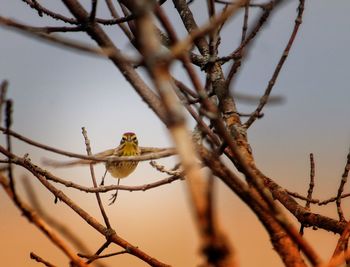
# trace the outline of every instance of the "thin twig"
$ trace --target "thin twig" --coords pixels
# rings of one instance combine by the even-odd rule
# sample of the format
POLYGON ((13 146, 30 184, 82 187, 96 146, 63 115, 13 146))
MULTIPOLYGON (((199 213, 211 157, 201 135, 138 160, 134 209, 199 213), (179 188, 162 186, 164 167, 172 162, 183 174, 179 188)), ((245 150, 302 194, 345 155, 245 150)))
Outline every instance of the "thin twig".
POLYGON ((39 256, 37 255, 33 252, 30 253, 30 258, 36 261, 37 262, 41 263, 48 267, 56 267, 56 266, 45 260, 39 256))
MULTIPOLYGON (((76 24, 80 24, 80 22, 73 18, 69 18, 58 13, 56 13, 46 8, 41 5, 36 1, 25 0, 21 0, 24 2, 34 9, 40 14, 44 14, 48 16, 53 18, 53 19, 62 21, 66 23, 78 25, 76 24)), ((110 19, 95 18, 95 21, 104 25, 112 25, 119 24, 124 22, 129 21, 134 19, 134 16, 124 16, 126 17, 110 19)))
POLYGON ((313 153, 310 153, 310 180, 308 192, 307 196, 308 200, 306 203, 305 208, 308 209, 310 208, 310 201, 312 198, 313 190, 315 183, 314 184, 315 172, 315 163, 313 153))
POLYGON ((95 22, 97 9, 98 0, 92 0, 91 3, 92 6, 91 9, 89 20, 91 22, 95 22))
MULTIPOLYGON (((257 7, 263 9, 264 9, 268 8, 269 4, 270 3, 266 3, 256 4, 252 3, 248 5, 250 6, 248 7, 257 7)), ((219 4, 230 5, 234 3, 233 1, 227 0, 215 0, 215 2, 219 4)), ((246 5, 242 5, 243 8, 246 5)))
MULTIPOLYGON (((27 29, 32 32, 39 33, 48 34, 58 32, 66 33, 67 32, 80 32, 85 31, 85 28, 82 26, 64 27, 65 26, 59 27, 52 26, 42 27, 37 27, 25 25, 25 26, 29 27, 27 29)), ((24 25, 23 23, 22 25, 24 25)), ((18 26, 20 26, 19 24, 18 26)))
POLYGON ((123 23, 126 22, 131 21, 136 18, 135 17, 131 15, 126 15, 128 16, 111 19, 107 19, 97 18, 94 20, 99 23, 107 26, 110 25, 112 26, 118 24, 118 25, 123 23))
POLYGON ((219 139, 208 126, 203 120, 199 114, 189 105, 189 101, 186 100, 184 96, 188 90, 183 88, 187 87, 179 81, 175 81, 175 85, 179 86, 176 88, 174 88, 175 92, 179 98, 182 102, 183 105, 188 111, 198 124, 198 125, 203 133, 214 145, 218 146, 220 145, 220 141, 219 139), (177 88, 179 88, 179 90, 181 86, 181 91, 182 92, 178 92, 177 88))
POLYGON ((252 125, 257 118, 258 114, 259 115, 266 104, 268 102, 269 96, 275 84, 281 70, 289 54, 291 48, 294 42, 296 36, 298 32, 300 26, 302 22, 302 18, 304 9, 304 6, 305 0, 300 0, 299 3, 297 16, 295 20, 295 24, 292 32, 288 42, 279 61, 269 82, 267 87, 266 87, 264 95, 261 97, 260 102, 253 114, 244 124, 245 127, 248 128, 252 125))
POLYGON ((5 98, 6 100, 6 95, 8 86, 8 82, 9 81, 5 80, 1 83, 0 88, 0 125, 2 124, 2 120, 3 108, 2 110, 3 105, 6 101, 5 98))
POLYGON ((320 202, 320 200, 316 199, 310 199, 307 197, 300 194, 296 192, 292 192, 286 189, 285 191, 291 196, 298 199, 305 201, 308 201, 313 204, 319 204, 320 202))
POLYGON ((12 29, 15 29, 25 34, 28 34, 29 36, 39 38, 57 45, 67 47, 94 55, 106 57, 110 55, 111 51, 107 48, 95 48, 83 43, 76 41, 56 36, 52 36, 44 32, 60 31, 69 31, 69 29, 73 29, 75 31, 80 29, 80 27, 76 28, 67 28, 61 27, 57 28, 56 26, 53 31, 50 27, 45 28, 41 28, 29 26, 18 22, 11 19, 0 16, 0 25, 3 25, 12 29))
MULTIPOLYGON (((337 197, 332 197, 328 199, 321 201, 318 202, 319 207, 320 206, 329 204, 329 203, 337 201, 338 197, 336 196, 337 197)), ((346 198, 350 197, 350 193, 344 193, 346 194, 342 194, 341 197, 342 198, 346 198)))
MULTIPOLYGON (((96 192, 95 195, 102 215, 105 222, 107 228, 111 228, 111 226, 109 220, 102 203, 101 198, 98 192, 96 192)), ((92 155, 90 143, 90 140, 88 139, 87 132, 85 128, 86 127, 82 127, 82 133, 84 137, 86 148, 87 153, 89 156, 92 155)), ((90 171, 93 184, 94 188, 96 188, 98 187, 95 176, 94 168, 92 163, 90 163, 90 171)))
POLYGON ((78 253, 78 256, 91 260, 93 259, 94 260, 99 259, 106 258, 114 256, 128 253, 128 251, 126 250, 122 250, 122 251, 111 253, 106 254, 102 255, 83 255, 85 254, 78 253))
POLYGON ((160 172, 165 173, 172 176, 181 176, 183 175, 181 171, 175 171, 166 169, 166 167, 162 165, 161 165, 156 162, 152 160, 151 162, 150 160, 150 165, 156 169, 160 172))
POLYGON ((269 18, 271 12, 275 7, 275 6, 283 0, 271 0, 264 11, 262 15, 258 18, 256 23, 253 23, 255 26, 246 37, 243 43, 242 42, 238 48, 237 48, 227 56, 222 57, 217 59, 220 64, 224 64, 229 61, 233 59, 237 59, 241 53, 241 50, 245 48, 251 41, 255 39, 255 38, 262 28, 265 23, 266 23, 268 18, 269 18))
POLYGON ((109 248, 108 247, 111 243, 111 241, 109 240, 105 241, 104 243, 96 252, 92 257, 90 257, 86 263, 89 264, 93 262, 94 261, 100 257, 98 257, 105 249, 109 248))
MULTIPOLYGON (((244 55, 244 45, 235 58, 235 60, 230 69, 226 80, 227 88, 230 88, 230 85, 234 77, 241 65, 242 59, 242 58, 244 55)), ((250 0, 248 0, 245 5, 244 8, 244 16, 242 30, 241 43, 241 47, 244 41, 245 41, 248 27, 249 7, 250 0)))
POLYGON ((242 30, 241 43, 243 43, 246 37, 248 26, 249 9, 250 0, 248 0, 245 5, 244 8, 244 16, 242 30))
MULTIPOLYGON (((120 16, 119 16, 115 7, 112 1, 113 0, 105 0, 107 6, 111 14, 114 19, 120 19, 120 16)), ((125 23, 118 23, 118 25, 130 41, 133 39, 133 36, 130 30, 126 27, 125 23)))
POLYGON ((55 19, 56 20, 60 20, 66 23, 73 24, 80 24, 73 18, 69 18, 62 15, 49 10, 42 6, 36 1, 26 0, 21 0, 24 2, 34 9, 40 14, 40 13, 44 13, 46 15, 55 19))
MULTIPOLYGON (((184 95, 189 95, 194 98, 199 100, 198 98, 198 94, 192 90, 182 82, 176 79, 173 79, 175 84, 181 91, 184 95)), ((157 14, 160 15, 160 13, 157 14)))
MULTIPOLYGON (((247 104, 255 105, 259 102, 260 98, 259 96, 246 94, 245 93, 233 92, 233 97, 241 102, 243 102, 247 104)), ((275 104, 275 105, 284 103, 285 98, 282 96, 279 95, 269 96, 269 100, 268 104, 270 105, 275 104)))
MULTIPOLYGON (((313 153, 310 153, 310 178, 309 187, 307 195, 307 200, 305 205, 305 209, 310 210, 310 206, 312 198, 313 190, 315 183, 314 184, 315 170, 315 163, 313 153)), ((304 234, 304 230, 305 224, 302 223, 299 231, 302 236, 304 234)))
POLYGON ((347 160, 342 177, 337 193, 336 202, 337 210, 339 218, 339 220, 344 221, 345 221, 344 215, 341 206, 341 198, 344 188, 345 184, 346 184, 350 168, 350 149, 349 152, 347 156, 347 160))
MULTIPOLYGON (((11 137, 9 133, 10 131, 11 126, 13 122, 12 120, 13 104, 12 100, 6 100, 5 115, 5 126, 6 128, 5 132, 6 136, 6 143, 7 151, 9 151, 9 153, 12 153, 12 146, 11 137)), ((10 184, 10 188, 12 192, 15 203, 17 199, 17 195, 15 187, 15 183, 13 175, 13 167, 11 158, 9 156, 8 161, 9 161, 7 167, 8 175, 10 184)))

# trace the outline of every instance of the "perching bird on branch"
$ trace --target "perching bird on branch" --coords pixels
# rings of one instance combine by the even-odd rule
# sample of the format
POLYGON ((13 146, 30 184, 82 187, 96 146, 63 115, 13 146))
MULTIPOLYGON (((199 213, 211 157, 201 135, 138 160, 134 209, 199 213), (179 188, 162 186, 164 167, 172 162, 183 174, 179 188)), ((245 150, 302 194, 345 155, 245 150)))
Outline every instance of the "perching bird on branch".
MULTIPOLYGON (((141 150, 138 145, 138 142, 136 134, 132 132, 127 132, 123 134, 123 135, 119 146, 113 151, 113 156, 123 157, 124 156, 137 156, 141 155, 141 150)), ((131 174, 136 168, 138 164, 138 161, 107 161, 105 165, 106 167, 106 171, 102 179, 101 185, 103 185, 105 176, 107 171, 114 177, 118 179, 118 186, 121 178, 125 178, 131 174)), ((115 194, 112 195, 111 201, 110 205, 114 203, 117 197, 118 189, 117 189, 115 194)))

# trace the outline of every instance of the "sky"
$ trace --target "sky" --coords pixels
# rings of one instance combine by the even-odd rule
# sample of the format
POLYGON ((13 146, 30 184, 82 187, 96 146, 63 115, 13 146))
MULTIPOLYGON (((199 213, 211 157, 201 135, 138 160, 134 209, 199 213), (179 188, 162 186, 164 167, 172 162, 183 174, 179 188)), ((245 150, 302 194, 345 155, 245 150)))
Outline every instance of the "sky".
MULTIPOLYGON (((265 107, 263 119, 257 121, 249 130, 248 134, 258 166, 265 173, 290 190, 306 194, 309 174, 309 153, 314 153, 316 164, 316 177, 315 198, 324 199, 335 195, 344 167, 349 149, 350 133, 349 115, 350 111, 349 69, 350 55, 348 51, 350 43, 348 11, 350 7, 350 1, 311 0, 306 2, 302 25, 286 62, 279 76, 272 95, 284 97, 284 104, 265 107)), ((166 129, 109 60, 52 45, 0 27, 0 79, 7 79, 9 83, 8 95, 14 102, 14 130, 33 140, 72 152, 84 154, 85 150, 81 127, 86 127, 94 152, 99 152, 118 145, 123 132, 134 131, 137 135, 141 146, 166 147, 173 146, 166 129)), ((178 181, 162 187, 144 192, 121 192, 116 205, 106 207, 113 226, 121 236, 162 261, 175 266, 195 266, 200 263, 197 234, 187 197, 185 183, 178 181)), ((243 65, 232 90, 252 95, 262 95, 286 44, 293 27, 298 1, 289 1, 272 16, 267 27, 254 42, 247 55, 248 59, 243 65)), ((219 181, 216 202, 219 217, 234 247, 241 266, 253 266, 262 262, 267 266, 283 266, 274 252, 266 233, 250 210, 219 181)), ((28 255, 32 251, 61 267, 68 261, 34 226, 28 223, 0 189, 0 236, 1 261, 4 266, 38 266, 28 255)), ((54 204, 53 197, 33 177, 28 176, 44 208, 73 228, 88 244, 93 252, 105 241, 85 224, 62 203, 54 204)), ((0 16, 8 17, 37 26, 52 25, 57 23, 46 17, 41 18, 21 1, 2 0, 0 4, 0 16)), ((325 260, 331 255, 338 236, 319 230, 315 231, 307 229, 306 236, 325 260)), ((158 173, 147 163, 140 163, 136 171, 121 183, 129 185, 139 185, 157 180, 165 176, 158 173)), ((232 50, 241 29, 242 13, 223 28, 222 55, 232 50)), ((55 174, 84 185, 91 185, 88 167, 65 169, 49 169, 55 174)), ((64 159, 60 156, 14 141, 14 152, 19 155, 28 153, 33 162, 40 164, 43 158, 64 159)), ((89 195, 60 187, 79 204, 102 221, 94 195, 89 195)), ((131 256, 123 255, 105 261, 123 266, 146 266, 143 262, 131 256)), ((112 38, 125 53, 133 55, 132 49, 117 29, 108 28, 112 38)), ((175 23, 178 34, 183 37, 185 32, 172 3, 168 0, 164 6, 175 23)), ((207 11, 202 1, 196 0, 192 8, 200 26, 205 22, 207 11)), ((324 208, 312 208, 337 219, 334 205, 324 208)), ((41 2, 57 11, 69 14, 61 3, 41 2)), ((176 64, 172 70, 175 76, 189 84, 187 77, 176 64)), ((237 102, 240 112, 252 112, 256 106, 237 102)), ((15 168, 19 188, 23 190, 20 180, 27 174, 23 169, 15 168)), ((65 35, 92 44, 89 38, 80 34, 65 35)), ((171 168, 174 159, 165 159, 158 162, 171 168)), ((98 166, 95 172, 102 177, 104 166, 98 166)), ((106 184, 114 184, 115 180, 108 176, 106 184)), ((107 204, 110 193, 106 193, 103 198, 107 204)), ((108 251, 119 251, 116 246, 108 251)), ((4 137, 0 141, 4 146, 4 137)))

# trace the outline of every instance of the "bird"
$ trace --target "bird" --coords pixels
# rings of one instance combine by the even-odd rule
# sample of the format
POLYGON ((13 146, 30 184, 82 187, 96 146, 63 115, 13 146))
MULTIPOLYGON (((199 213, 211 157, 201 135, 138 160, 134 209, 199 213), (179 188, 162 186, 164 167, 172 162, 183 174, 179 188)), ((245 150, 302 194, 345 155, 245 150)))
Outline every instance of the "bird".
MULTIPOLYGON (((122 136, 120 143, 118 147, 114 149, 112 156, 124 157, 125 156, 137 156, 141 155, 141 150, 138 144, 138 140, 136 134, 132 132, 125 132, 122 136)), ((108 171, 114 178, 118 179, 118 186, 121 179, 128 177, 136 168, 138 164, 138 161, 107 161, 105 165, 106 169, 105 173, 102 179, 101 185, 103 185, 105 176, 108 171)), ((114 203, 117 197, 118 189, 117 189, 115 194, 113 194, 110 200, 110 205, 114 203)))

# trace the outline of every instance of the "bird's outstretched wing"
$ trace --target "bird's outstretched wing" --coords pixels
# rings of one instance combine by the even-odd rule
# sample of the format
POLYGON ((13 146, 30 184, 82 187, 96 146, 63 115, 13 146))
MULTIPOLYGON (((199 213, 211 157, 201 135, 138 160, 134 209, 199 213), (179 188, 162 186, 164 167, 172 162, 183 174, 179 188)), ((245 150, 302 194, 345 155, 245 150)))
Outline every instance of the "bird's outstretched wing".
MULTIPOLYGON (((94 164, 101 163, 96 161, 90 160, 78 159, 80 160, 63 161, 48 159, 43 159, 42 161, 45 165, 53 167, 68 167, 73 166, 90 164, 90 163, 94 164)), ((96 154, 91 155, 94 157, 104 159, 114 154, 115 149, 109 149, 96 154)))
MULTIPOLYGON (((43 158, 42 163, 48 166, 57 168, 68 167, 91 164, 89 163, 95 164, 102 163, 99 161, 80 159, 68 161, 63 161, 48 159, 44 159, 43 158)), ((139 147, 141 151, 141 156, 147 155, 147 154, 151 155, 155 155, 151 157, 148 159, 155 159, 159 158, 166 157, 176 154, 176 152, 174 148, 165 148, 145 147, 139 147)), ((111 149, 106 150, 96 154, 93 154, 92 157, 100 158, 102 159, 106 159, 109 157, 113 156, 118 155, 119 145, 117 148, 111 149)))

